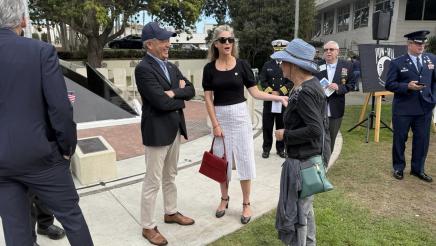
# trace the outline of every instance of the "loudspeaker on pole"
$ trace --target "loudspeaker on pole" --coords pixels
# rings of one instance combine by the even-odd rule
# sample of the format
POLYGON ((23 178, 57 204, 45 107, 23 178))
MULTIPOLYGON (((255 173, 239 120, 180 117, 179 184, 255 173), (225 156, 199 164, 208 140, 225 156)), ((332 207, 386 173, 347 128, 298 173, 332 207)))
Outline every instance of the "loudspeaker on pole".
POLYGON ((373 23, 372 27, 373 33, 373 40, 389 40, 391 21, 391 12, 386 12, 378 11, 373 14, 373 23))

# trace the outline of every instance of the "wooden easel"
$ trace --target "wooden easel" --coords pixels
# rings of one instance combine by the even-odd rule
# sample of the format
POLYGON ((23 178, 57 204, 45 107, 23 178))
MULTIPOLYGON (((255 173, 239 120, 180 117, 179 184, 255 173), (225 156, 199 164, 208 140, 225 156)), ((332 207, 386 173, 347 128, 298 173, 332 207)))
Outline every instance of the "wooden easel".
POLYGON ((381 106, 382 96, 393 95, 393 92, 383 91, 381 92, 370 92, 370 93, 366 95, 365 102, 362 108, 359 119, 359 123, 357 124, 352 128, 348 130, 348 132, 352 131, 354 129, 359 126, 360 126, 366 121, 367 132, 366 141, 368 144, 369 140, 369 131, 371 127, 372 129, 372 117, 374 117, 374 112, 373 111, 375 105, 375 123, 374 142, 379 142, 380 126, 381 122, 387 128, 392 129, 387 125, 381 121, 381 106), (365 116, 369 102, 370 98, 374 98, 372 105, 371 111, 365 119, 365 116))

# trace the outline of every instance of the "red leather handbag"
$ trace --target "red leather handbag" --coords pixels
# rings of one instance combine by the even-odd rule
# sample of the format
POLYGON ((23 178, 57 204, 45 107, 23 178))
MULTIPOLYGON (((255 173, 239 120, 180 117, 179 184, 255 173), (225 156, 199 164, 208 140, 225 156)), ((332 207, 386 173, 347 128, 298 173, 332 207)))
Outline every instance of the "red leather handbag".
POLYGON ((226 150, 224 141, 224 137, 222 138, 223 140, 224 150, 224 154, 221 158, 213 154, 213 147, 215 139, 215 137, 214 136, 210 150, 211 151, 205 151, 202 160, 199 172, 208 177, 220 183, 228 182, 227 181, 227 171, 228 163, 226 157, 226 150))

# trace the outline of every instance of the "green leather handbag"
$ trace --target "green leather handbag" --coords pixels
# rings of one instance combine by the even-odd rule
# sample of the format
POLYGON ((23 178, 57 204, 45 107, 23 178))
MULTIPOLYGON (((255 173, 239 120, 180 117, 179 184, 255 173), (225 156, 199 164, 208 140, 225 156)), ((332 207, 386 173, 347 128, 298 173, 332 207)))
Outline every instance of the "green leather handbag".
POLYGON ((333 185, 327 180, 325 168, 322 159, 322 155, 317 155, 310 158, 305 161, 301 162, 300 176, 301 180, 301 190, 299 193, 299 198, 303 198, 319 193, 328 191, 333 189, 333 185))

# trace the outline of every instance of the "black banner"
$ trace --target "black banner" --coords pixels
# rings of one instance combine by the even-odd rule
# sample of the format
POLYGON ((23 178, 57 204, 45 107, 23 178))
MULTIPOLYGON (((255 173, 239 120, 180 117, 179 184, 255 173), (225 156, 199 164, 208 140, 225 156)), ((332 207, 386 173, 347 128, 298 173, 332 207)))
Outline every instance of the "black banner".
POLYGON ((361 66, 362 83, 363 91, 364 93, 371 92, 386 91, 385 87, 385 83, 389 66, 391 60, 404 54, 407 52, 407 47, 403 45, 391 45, 369 44, 362 44, 358 46, 359 50, 361 66))

